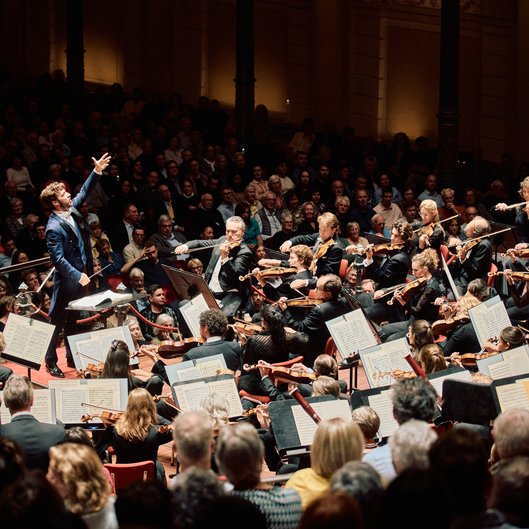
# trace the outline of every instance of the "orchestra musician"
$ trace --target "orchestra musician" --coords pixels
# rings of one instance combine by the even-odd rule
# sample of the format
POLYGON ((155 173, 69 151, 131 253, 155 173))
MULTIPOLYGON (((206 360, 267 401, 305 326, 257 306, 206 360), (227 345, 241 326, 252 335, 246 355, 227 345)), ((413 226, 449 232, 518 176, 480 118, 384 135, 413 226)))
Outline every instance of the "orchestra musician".
MULTIPOLYGON (((512 322, 523 320, 526 320, 529 316, 529 274, 522 276, 528 278, 528 280, 518 280, 511 274, 511 269, 504 269, 504 275, 507 283, 510 296, 505 301, 505 306, 507 310, 507 313, 512 322)), ((525 272, 521 272, 521 274, 525 274, 525 272)))
POLYGON ((466 292, 469 282, 478 278, 487 281, 492 261, 492 246, 490 238, 485 236, 491 232, 490 223, 482 217, 477 216, 467 224, 465 232, 469 240, 479 237, 484 237, 476 241, 468 242, 463 242, 463 246, 458 251, 458 259, 449 266, 454 267, 452 273, 456 285, 462 294, 466 292), (466 251, 467 245, 473 245, 466 251))
POLYGON ((292 284, 293 289, 308 286, 313 288, 316 283, 316 278, 326 274, 338 274, 343 255, 343 251, 337 243, 338 231, 339 223, 337 218, 333 213, 326 212, 318 217, 319 232, 307 235, 299 235, 292 238, 281 245, 280 251, 284 253, 288 252, 293 245, 303 244, 313 248, 314 257, 311 268, 315 277, 310 280, 298 280, 292 284))
POLYGON ((438 307, 433 303, 442 294, 440 285, 437 279, 433 274, 437 269, 439 262, 438 254, 434 249, 429 248, 413 257, 411 267, 412 273, 417 280, 426 280, 412 291, 407 302, 404 298, 402 292, 407 288, 413 287, 414 281, 393 293, 392 306, 396 308, 391 322, 380 329, 379 336, 383 342, 394 340, 405 336, 409 323, 417 319, 422 319, 433 323, 438 317, 438 307))
MULTIPOLYGON (((291 288, 292 282, 296 280, 310 280, 313 276, 309 269, 313 260, 313 252, 307 245, 298 244, 290 248, 289 252, 288 267, 297 269, 295 273, 285 278, 266 279, 266 269, 260 270, 257 268, 253 271, 258 282, 263 289, 264 294, 269 300, 276 301, 283 297, 290 299, 299 297, 299 293, 291 288)), ((284 266, 286 262, 275 259, 262 259, 258 262, 260 266, 284 266)), ((308 287, 303 287, 298 290, 304 295, 308 295, 309 291, 308 287)))
POLYGON ((243 241, 246 225, 243 219, 237 216, 232 216, 226 222, 226 235, 218 239, 206 240, 193 240, 177 247, 174 252, 178 255, 187 253, 191 249, 213 247, 212 255, 205 273, 205 279, 215 298, 221 302, 222 310, 228 318, 233 318, 240 306, 245 304, 248 298, 249 290, 248 281, 240 281, 239 277, 247 274, 252 264, 252 251, 243 241))
POLYGON ((438 250, 444 241, 445 233, 443 228, 440 222, 440 218, 436 202, 431 199, 425 199, 420 203, 419 212, 422 221, 417 232, 417 247, 419 251, 421 251, 429 247, 438 250))
POLYGON ((395 254, 390 256, 381 264, 374 262, 372 249, 369 246, 366 251, 366 257, 363 262, 367 275, 375 280, 377 284, 377 289, 373 295, 369 295, 369 300, 375 302, 369 305, 367 302, 361 302, 367 316, 373 321, 378 323, 389 319, 389 308, 386 303, 390 298, 388 295, 388 290, 399 284, 404 284, 411 264, 410 252, 413 234, 411 225, 406 221, 401 219, 392 226, 391 235, 391 245, 402 245, 400 249, 395 254))

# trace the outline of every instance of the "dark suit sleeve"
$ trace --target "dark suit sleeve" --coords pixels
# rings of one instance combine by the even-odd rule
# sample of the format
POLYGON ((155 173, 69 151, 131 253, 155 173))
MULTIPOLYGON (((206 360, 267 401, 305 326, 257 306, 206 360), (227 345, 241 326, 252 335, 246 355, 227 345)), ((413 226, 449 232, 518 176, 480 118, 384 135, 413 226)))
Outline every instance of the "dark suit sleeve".
POLYGON ((319 266, 321 259, 324 263, 323 267, 318 266, 318 275, 333 274, 338 275, 341 263, 343 256, 343 250, 335 244, 329 248, 324 256, 317 261, 319 266))
POLYGON ((315 243, 319 235, 318 233, 312 233, 314 234, 304 235, 299 235, 292 237, 294 238, 289 239, 292 243, 292 245, 296 245, 301 244, 306 245, 310 247, 314 246, 315 243))
POLYGON ((71 264, 66 257, 65 252, 65 247, 63 233, 65 233, 57 220, 57 225, 46 231, 46 235, 47 247, 54 265, 61 276, 70 278, 78 283, 81 277, 82 273, 71 264))
POLYGON ((380 268, 374 263, 368 267, 371 274, 373 274, 375 280, 382 286, 389 286, 400 283, 405 281, 409 266, 409 259, 407 259, 401 254, 397 254, 386 261, 380 268))
POLYGON ((241 247, 236 255, 221 265, 222 272, 226 274, 227 281, 231 285, 237 284, 240 276, 247 274, 252 264, 252 254, 248 247, 241 247))
POLYGON ((472 249, 470 254, 461 264, 462 269, 469 278, 477 278, 479 277, 484 278, 489 271, 491 263, 491 250, 490 241, 486 240, 482 240, 474 249, 472 249))
POLYGON ((323 314, 320 307, 316 306, 311 310, 303 320, 298 321, 293 318, 289 318, 289 326, 298 331, 306 334, 310 336, 316 333, 321 332, 322 326, 324 326, 324 321, 323 314))

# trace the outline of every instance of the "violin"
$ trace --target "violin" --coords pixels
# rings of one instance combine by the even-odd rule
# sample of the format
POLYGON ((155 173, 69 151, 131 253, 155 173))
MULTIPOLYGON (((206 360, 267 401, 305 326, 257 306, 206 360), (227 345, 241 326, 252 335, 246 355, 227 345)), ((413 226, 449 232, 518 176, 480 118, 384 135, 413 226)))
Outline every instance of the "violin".
POLYGON ((304 372, 294 369, 281 366, 275 366, 262 361, 255 365, 243 364, 243 371, 252 371, 261 368, 265 368, 269 370, 269 376, 278 381, 297 384, 302 384, 300 383, 308 384, 317 379, 317 375, 314 373, 304 372))
POLYGON ((239 334, 243 334, 247 336, 251 336, 262 331, 263 330, 262 326, 254 323, 249 323, 237 321, 229 326, 233 328, 233 330, 239 334))
POLYGON ((170 425, 163 425, 159 426, 158 431, 160 434, 166 433, 170 431, 171 433, 173 430, 173 425, 169 424, 170 425))
POLYGON ((205 342, 204 338, 198 337, 190 337, 180 340, 165 340, 161 341, 158 350, 158 355, 165 359, 169 359, 182 356, 190 349, 204 343, 205 342))
POLYGON ((502 274, 513 279, 521 281, 529 281, 529 272, 506 270, 505 271, 501 271, 491 272, 488 273, 488 277, 493 277, 497 275, 502 275, 502 274))
POLYGON ((393 298, 386 303, 391 306, 395 300, 395 296, 398 292, 405 302, 407 302, 415 292, 421 288, 429 279, 425 277, 421 277, 423 278, 418 278, 408 283, 403 287, 399 290, 396 290, 393 295, 393 298))
POLYGON ((115 424, 121 416, 122 416, 123 412, 115 412, 107 410, 102 410, 99 414, 86 414, 81 416, 81 422, 87 423, 96 418, 99 418, 103 422, 107 424, 115 424))
POLYGON ((309 268, 311 272, 315 272, 317 260, 325 255, 329 248, 335 244, 335 239, 331 238, 326 241, 319 244, 318 248, 313 257, 312 263, 309 268))
POLYGON ((312 298, 308 296, 302 298, 286 299, 285 304, 289 307, 312 307, 321 304, 325 302, 325 300, 321 299, 312 298))
POLYGON ((471 240, 465 243, 457 249, 457 258, 461 261, 465 260, 467 256, 467 255, 470 251, 472 249, 479 244, 480 240, 476 239, 477 240, 471 240))
POLYGON ((506 253, 502 253, 500 254, 502 258, 513 256, 513 257, 524 258, 529 258, 529 248, 523 248, 521 249, 509 248, 506 253))
POLYGON ((258 274, 260 274, 262 278, 274 279, 275 278, 292 275, 299 271, 295 268, 291 267, 287 268, 283 267, 272 267, 267 269, 261 270, 244 275, 239 276, 239 280, 243 281, 258 274))
POLYGON ((386 255, 390 254, 395 253, 401 250, 405 247, 405 243, 383 243, 376 245, 369 245, 360 253, 365 254, 368 249, 372 251, 373 256, 378 255, 386 255))
POLYGON ((464 367, 474 367, 477 365, 477 361, 483 359, 496 355, 501 353, 498 351, 493 351, 489 352, 467 353, 462 354, 454 353, 448 358, 449 361, 458 364, 460 364, 464 367))
POLYGON ((156 403, 160 401, 161 400, 165 400, 165 401, 170 407, 174 408, 177 412, 181 413, 183 409, 181 409, 175 405, 175 402, 171 394, 167 395, 154 395, 152 400, 156 403))
POLYGON ((446 336, 448 332, 449 332, 456 328, 457 326, 468 323, 471 320, 466 316, 461 315, 461 316, 450 317, 450 318, 438 320, 432 323, 431 328, 433 334, 435 338, 441 335, 446 336))
POLYGON ((90 378, 95 378, 99 377, 103 373, 104 367, 104 362, 100 362, 96 364, 88 363, 85 369, 78 370, 77 373, 80 377, 85 379, 90 378))

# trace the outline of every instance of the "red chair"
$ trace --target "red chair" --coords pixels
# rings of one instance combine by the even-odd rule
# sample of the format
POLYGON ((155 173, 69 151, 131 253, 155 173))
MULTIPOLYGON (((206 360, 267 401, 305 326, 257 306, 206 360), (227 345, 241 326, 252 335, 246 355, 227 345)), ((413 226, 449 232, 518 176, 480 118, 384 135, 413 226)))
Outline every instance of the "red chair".
POLYGON ((342 259, 340 264, 339 271, 338 275, 342 280, 345 279, 347 271, 348 268, 350 263, 349 262, 347 259, 342 259))
POLYGON ((451 264, 452 262, 457 256, 456 254, 452 254, 449 250, 447 245, 443 244, 441 244, 440 249, 441 254, 443 257, 447 265, 451 264))
POLYGON ((109 289, 115 292, 117 288, 117 286, 121 283, 125 284, 125 275, 123 274, 116 274, 114 275, 110 275, 106 277, 106 281, 108 285, 109 289))
POLYGON ((120 464, 116 463, 107 463, 103 466, 108 469, 115 487, 116 491, 122 490, 131 484, 140 481, 155 480, 155 465, 153 461, 149 460, 135 463, 120 464))
MULTIPOLYGON (((496 277, 496 275, 489 275, 487 279, 487 283, 488 287, 493 287, 496 277)), ((492 262, 489 270, 489 274, 496 274, 498 271, 498 266, 493 263, 492 262)))
POLYGON ((330 336, 327 341, 326 344, 324 351, 324 354, 328 354, 334 358, 336 359, 336 356, 338 351, 335 343, 332 336, 330 336))

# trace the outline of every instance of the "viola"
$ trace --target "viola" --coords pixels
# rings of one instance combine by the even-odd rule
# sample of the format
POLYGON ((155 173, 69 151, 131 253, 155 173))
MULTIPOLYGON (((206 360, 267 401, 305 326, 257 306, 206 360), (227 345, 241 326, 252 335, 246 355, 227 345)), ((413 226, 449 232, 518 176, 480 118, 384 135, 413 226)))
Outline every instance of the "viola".
POLYGON ((408 283, 403 287, 399 290, 395 291, 392 299, 388 301, 388 305, 392 305, 395 299, 395 296, 398 292, 402 298, 405 302, 409 301, 409 300, 413 294, 427 283, 428 279, 429 278, 424 277, 418 278, 408 283))
POLYGON ((307 384, 312 382, 317 379, 317 375, 315 373, 303 372, 282 366, 275 366, 262 361, 255 365, 244 364, 243 369, 245 371, 252 371, 261 368, 265 368, 269 370, 269 376, 275 380, 290 383, 299 384, 303 383, 307 384))
POLYGON ((263 329, 262 326, 254 323, 250 323, 235 321, 235 323, 229 325, 239 334, 243 334, 247 336, 251 336, 257 333, 261 333, 263 329))
POLYGON ((104 367, 104 362, 100 362, 96 364, 88 363, 85 369, 78 370, 77 373, 81 378, 95 378, 99 377, 103 373, 104 367))
POLYGON ((467 316, 462 315, 438 320, 432 323, 431 328, 433 334, 435 338, 441 335, 445 335, 460 325, 467 324, 470 320, 467 316))
POLYGON ((312 307, 321 304, 325 302, 325 300, 321 299, 312 298, 308 296, 303 298, 287 299, 285 302, 288 307, 312 307))
POLYGON ((99 418, 102 421, 107 424, 115 424, 120 417, 122 416, 123 412, 115 412, 107 410, 103 410, 97 414, 86 414, 81 416, 81 422, 85 423, 89 422, 95 418, 99 418))
POLYGON ((200 337, 191 337, 180 340, 165 340, 161 342, 158 348, 158 355, 165 359, 169 359, 182 356, 190 349, 204 343, 204 339, 200 337))

